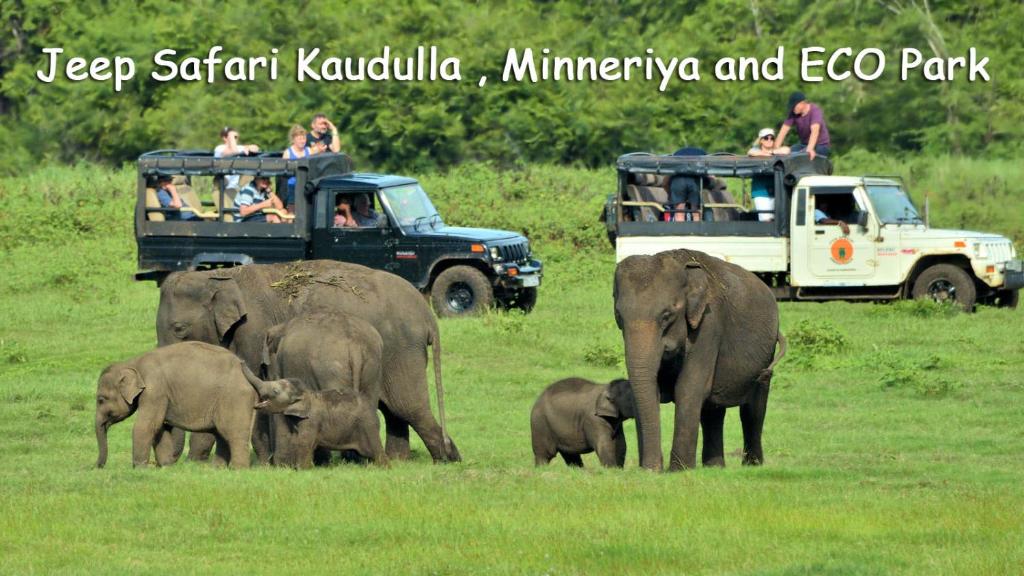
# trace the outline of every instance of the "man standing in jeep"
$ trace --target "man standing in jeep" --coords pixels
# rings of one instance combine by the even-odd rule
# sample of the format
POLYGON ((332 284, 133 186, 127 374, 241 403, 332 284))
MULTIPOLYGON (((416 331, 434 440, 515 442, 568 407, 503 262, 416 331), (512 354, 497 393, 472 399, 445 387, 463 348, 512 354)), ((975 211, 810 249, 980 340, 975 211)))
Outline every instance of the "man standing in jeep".
POLYGON ((333 123, 329 121, 326 115, 322 113, 317 113, 313 118, 311 124, 311 130, 307 136, 307 144, 311 149, 314 154, 326 152, 330 152, 339 153, 341 144, 337 129, 333 123))
POLYGON ((776 141, 776 145, 782 146, 791 127, 795 125, 801 143, 792 147, 791 152, 796 153, 806 150, 812 162, 816 155, 828 156, 831 150, 830 137, 822 109, 816 104, 808 102, 803 92, 798 91, 791 94, 788 102, 787 117, 780 129, 776 141))

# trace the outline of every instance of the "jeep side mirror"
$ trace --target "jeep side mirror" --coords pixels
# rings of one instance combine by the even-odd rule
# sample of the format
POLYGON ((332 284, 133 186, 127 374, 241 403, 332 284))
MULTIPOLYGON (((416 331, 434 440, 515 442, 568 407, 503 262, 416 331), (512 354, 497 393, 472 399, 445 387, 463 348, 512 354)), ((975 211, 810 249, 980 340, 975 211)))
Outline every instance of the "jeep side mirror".
POLYGON ((865 211, 860 211, 862 212, 858 212, 857 223, 859 226, 866 230, 868 223, 869 213, 865 211))

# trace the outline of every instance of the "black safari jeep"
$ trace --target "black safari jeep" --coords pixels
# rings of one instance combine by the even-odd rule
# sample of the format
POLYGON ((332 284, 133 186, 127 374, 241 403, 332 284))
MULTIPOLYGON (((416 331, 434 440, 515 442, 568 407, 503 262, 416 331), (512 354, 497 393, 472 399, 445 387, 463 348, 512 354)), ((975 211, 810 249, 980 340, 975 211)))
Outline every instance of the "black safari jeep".
POLYGON ((446 226, 417 180, 408 177, 354 172, 350 158, 341 154, 323 154, 293 161, 268 155, 216 158, 208 151, 159 150, 139 157, 135 219, 139 269, 135 279, 160 281, 173 271, 314 259, 333 259, 385 270, 401 276, 430 296, 436 312, 443 317, 477 313, 495 303, 528 311, 535 305, 543 264, 533 258, 527 238, 509 231, 446 226), (233 198, 257 177, 268 177, 272 188, 281 199, 294 198, 290 213, 265 208, 264 213, 276 215, 280 223, 243 221, 233 198), (359 227, 336 226, 336 205, 364 206, 359 227), (168 189, 173 187, 183 203, 180 209, 162 206, 172 197, 168 189))

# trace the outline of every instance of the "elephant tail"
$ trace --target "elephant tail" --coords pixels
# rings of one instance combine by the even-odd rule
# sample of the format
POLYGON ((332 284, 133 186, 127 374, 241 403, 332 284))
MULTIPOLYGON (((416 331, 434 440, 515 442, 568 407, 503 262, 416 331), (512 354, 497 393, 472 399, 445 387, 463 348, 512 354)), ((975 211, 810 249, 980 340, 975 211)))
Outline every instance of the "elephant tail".
POLYGON ((774 368, 785 355, 787 350, 787 343, 785 338, 781 331, 778 331, 777 340, 779 347, 777 352, 769 366, 763 370, 762 370, 757 379, 757 383, 767 386, 769 385, 772 377, 774 368))
POLYGON ((432 354, 437 401, 438 405, 439 421, 442 437, 442 462, 448 462, 448 453, 450 440, 447 433, 446 422, 444 396, 444 390, 442 381, 441 362, 441 346, 439 333, 439 329, 434 319, 430 333, 430 342, 432 354))

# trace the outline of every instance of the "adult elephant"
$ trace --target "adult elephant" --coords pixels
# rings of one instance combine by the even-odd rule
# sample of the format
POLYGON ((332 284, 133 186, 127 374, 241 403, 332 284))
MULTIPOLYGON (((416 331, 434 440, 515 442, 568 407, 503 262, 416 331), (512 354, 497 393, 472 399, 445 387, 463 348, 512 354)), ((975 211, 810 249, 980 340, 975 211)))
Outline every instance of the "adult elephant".
POLYGON ((766 409, 773 354, 779 334, 778 308, 770 289, 753 274, 740 267, 694 250, 675 250, 651 256, 630 256, 618 264, 615 274, 614 295, 616 321, 623 334, 628 375, 634 391, 641 466, 658 471, 663 467, 658 400, 675 402, 675 416, 670 469, 695 468, 698 425, 704 428, 703 464, 724 465, 722 430, 726 407, 740 406, 744 437, 744 464, 762 464, 761 433, 766 409))
MULTIPOLYGON (((207 271, 175 273, 168 276, 161 286, 157 323, 158 344, 162 346, 186 340, 193 340, 219 344, 232 350, 250 366, 260 366, 268 328, 302 314, 323 313, 349 315, 366 321, 378 331, 383 341, 383 372, 380 407, 385 419, 387 440, 386 453, 389 458, 402 459, 409 456, 409 425, 420 436, 435 461, 459 461, 461 455, 443 429, 444 411, 440 361, 441 347, 437 323, 424 298, 412 285, 395 275, 358 265, 333 261, 314 260, 288 264, 251 265, 207 271), (432 351, 440 421, 440 426, 431 412, 426 377, 427 349, 432 351)), ((262 450, 261 459, 266 459, 266 439, 254 438, 258 453, 262 450)))

